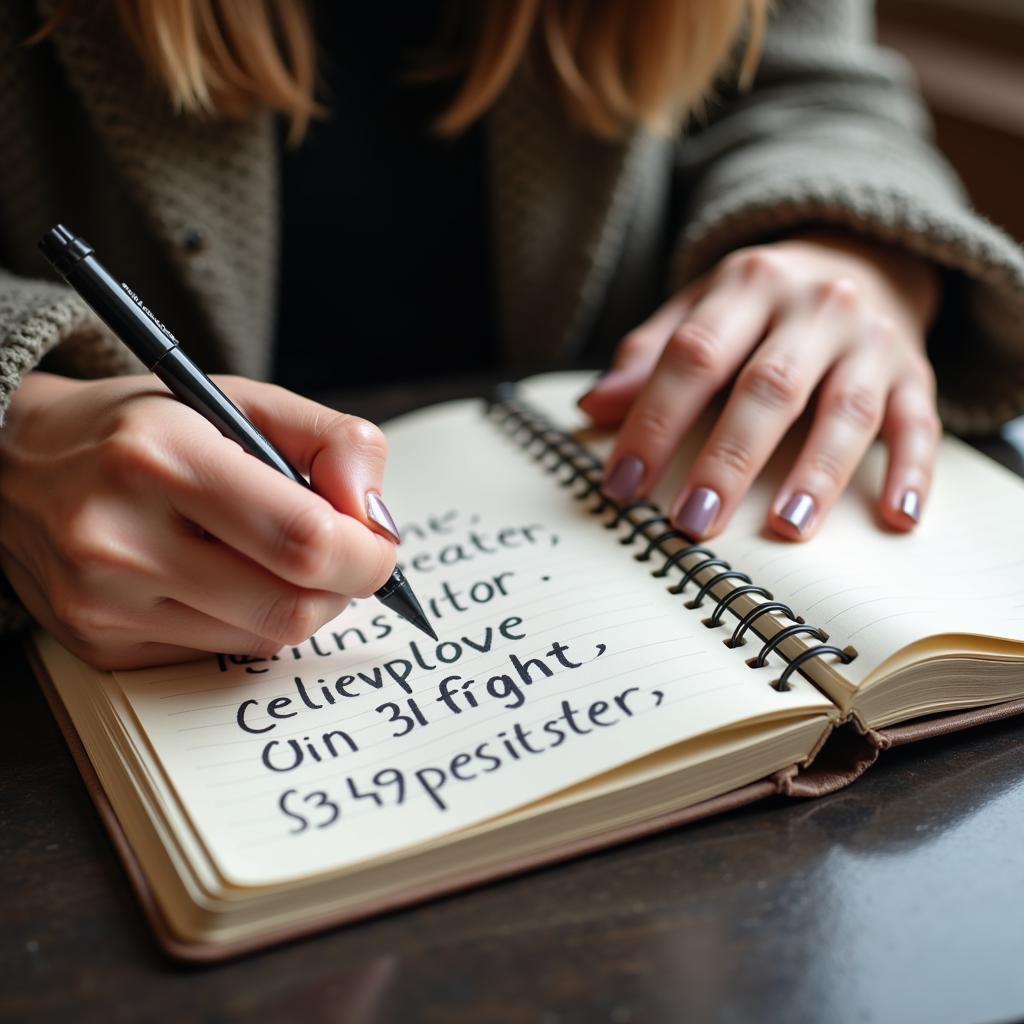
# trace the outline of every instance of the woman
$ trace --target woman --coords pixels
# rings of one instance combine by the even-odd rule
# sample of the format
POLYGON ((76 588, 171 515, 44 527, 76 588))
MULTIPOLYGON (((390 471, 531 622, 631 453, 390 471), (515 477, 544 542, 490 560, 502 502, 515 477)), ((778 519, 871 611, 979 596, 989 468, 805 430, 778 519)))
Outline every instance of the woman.
POLYGON ((0 12, 0 137, 6 157, 0 165, 0 388, 8 407, 0 441, 0 564, 19 602, 73 651, 100 668, 135 666, 213 651, 262 655, 304 637, 387 577, 395 560, 388 516, 377 499, 385 452, 379 431, 258 380, 299 381, 312 365, 321 383, 371 381, 384 367, 557 366, 614 348, 613 369, 580 403, 598 423, 622 423, 605 486, 621 500, 648 489, 708 398, 735 376, 728 402, 672 508, 677 525, 696 538, 720 531, 784 431, 817 392, 812 431, 767 517, 772 529, 793 541, 811 537, 880 428, 891 453, 879 514, 894 529, 911 529, 922 513, 938 431, 933 367, 946 420, 957 429, 987 428, 1021 409, 1024 264, 1015 245, 965 210, 955 180, 920 137, 924 121, 899 63, 870 47, 868 6, 860 0, 782 2, 769 17, 761 0, 589 4, 565 0, 452 5, 440 57, 454 76, 432 85, 398 85, 408 57, 432 34, 441 12, 373 14, 317 5, 318 30, 330 58, 333 120, 317 122, 310 19, 297 3, 182 0, 59 5, 19 0, 0 12), (207 369, 237 373, 221 384, 315 485, 308 496, 250 460, 143 377, 119 377, 133 367, 68 290, 47 280, 34 243, 53 222, 63 219, 121 269, 207 369), (432 174, 433 185, 378 231, 383 212, 432 174), (284 210, 279 330, 273 321, 279 208, 284 210), (296 153, 280 159, 271 117, 283 113, 296 153), (386 268, 388 284, 373 303, 364 297, 386 268), (417 317, 435 298, 443 324, 417 317), (428 118, 451 143, 425 141, 428 118), (495 352, 483 355, 474 338, 491 336, 495 352), (446 230, 460 202, 460 230, 446 230))

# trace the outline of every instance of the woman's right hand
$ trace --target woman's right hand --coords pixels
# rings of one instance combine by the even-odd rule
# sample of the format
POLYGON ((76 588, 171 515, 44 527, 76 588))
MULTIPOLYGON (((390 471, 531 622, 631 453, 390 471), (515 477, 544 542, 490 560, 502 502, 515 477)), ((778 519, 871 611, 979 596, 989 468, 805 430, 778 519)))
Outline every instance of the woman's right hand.
POLYGON ((367 512, 366 495, 380 491, 386 448, 382 432, 364 420, 341 414, 275 386, 235 377, 215 379, 295 467, 309 476, 316 492, 302 488, 246 453, 148 376, 79 381, 37 372, 29 375, 15 394, 0 436, 0 566, 31 614, 77 656, 105 671, 184 660, 215 652, 267 657, 285 644, 298 644, 342 611, 352 596, 369 596, 385 582, 395 565, 395 543, 373 531, 367 512))

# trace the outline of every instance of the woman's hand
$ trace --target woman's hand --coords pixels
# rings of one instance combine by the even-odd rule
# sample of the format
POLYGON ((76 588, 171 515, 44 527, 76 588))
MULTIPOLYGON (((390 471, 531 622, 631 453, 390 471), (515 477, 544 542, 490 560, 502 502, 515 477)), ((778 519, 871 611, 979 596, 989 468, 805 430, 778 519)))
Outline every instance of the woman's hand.
POLYGON ((723 412, 696 459, 672 507, 673 525, 697 540, 720 532, 787 430, 817 392, 812 430, 767 513, 769 526, 782 537, 798 541, 812 535, 844 488, 880 428, 889 449, 888 473, 880 500, 880 517, 894 529, 910 530, 918 520, 927 495, 940 426, 936 411, 934 377, 924 351, 924 337, 937 299, 937 275, 928 264, 906 253, 843 235, 813 232, 792 240, 738 250, 671 300, 621 342, 610 372, 579 403, 598 425, 622 424, 606 473, 605 491, 620 502, 645 493, 664 471, 678 443, 716 392, 736 376, 723 412))
POLYGON ((268 656, 284 644, 298 643, 343 610, 351 596, 369 596, 384 583, 395 565, 395 543, 370 529, 368 520, 381 515, 377 504, 385 457, 384 436, 372 424, 331 410, 273 386, 238 378, 217 378, 219 384, 300 471, 309 474, 316 493, 304 489, 247 454, 147 376, 84 382, 33 372, 16 393, 0 438, 0 566, 33 616, 75 654, 101 669, 127 668, 197 657, 199 651, 268 656))

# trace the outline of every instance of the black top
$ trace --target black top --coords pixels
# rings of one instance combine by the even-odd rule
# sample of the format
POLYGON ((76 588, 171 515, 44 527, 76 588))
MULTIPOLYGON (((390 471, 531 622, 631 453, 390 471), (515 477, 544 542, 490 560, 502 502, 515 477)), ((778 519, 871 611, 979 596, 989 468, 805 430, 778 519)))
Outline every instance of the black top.
POLYGON ((417 56, 435 40, 442 4, 376 0, 363 4, 321 3, 315 9, 319 73, 329 118, 314 122, 298 149, 282 145, 282 246, 274 379, 292 389, 305 392, 415 378, 457 370, 481 370, 494 365, 482 132, 478 124, 454 140, 438 138, 429 127, 453 93, 452 81, 422 84, 406 77, 417 56))

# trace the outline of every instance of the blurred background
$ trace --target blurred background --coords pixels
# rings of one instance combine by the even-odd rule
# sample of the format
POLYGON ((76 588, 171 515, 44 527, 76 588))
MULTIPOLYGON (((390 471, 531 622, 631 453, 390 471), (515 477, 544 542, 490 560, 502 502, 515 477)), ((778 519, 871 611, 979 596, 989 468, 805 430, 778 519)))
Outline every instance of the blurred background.
POLYGON ((1024 237, 1024 0, 877 0, 880 39, 884 44, 901 52, 913 65, 935 121, 937 142, 966 184, 976 209, 1022 242, 1024 237))
MULTIPOLYGON (((966 184, 976 210, 1024 244, 1024 0, 877 0, 880 41, 910 59, 935 121, 936 141, 966 184)), ((1003 427, 1000 438, 978 446, 1024 475, 1024 416, 1003 427)))

